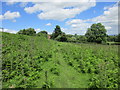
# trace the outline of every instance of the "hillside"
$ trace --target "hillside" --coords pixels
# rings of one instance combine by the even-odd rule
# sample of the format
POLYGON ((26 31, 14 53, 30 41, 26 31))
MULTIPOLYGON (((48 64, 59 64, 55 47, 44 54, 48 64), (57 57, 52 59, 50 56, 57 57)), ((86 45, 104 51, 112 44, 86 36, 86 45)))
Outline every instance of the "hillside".
POLYGON ((21 35, 6 33, 2 33, 2 62, 3 84, 3 88, 56 88, 76 88, 105 87, 115 88, 119 86, 117 85, 118 81, 117 82, 118 74, 118 65, 117 67, 118 61, 118 46, 114 45, 101 45, 95 44, 97 45, 85 44, 80 44, 66 43, 50 40, 40 36, 33 36, 21 35))

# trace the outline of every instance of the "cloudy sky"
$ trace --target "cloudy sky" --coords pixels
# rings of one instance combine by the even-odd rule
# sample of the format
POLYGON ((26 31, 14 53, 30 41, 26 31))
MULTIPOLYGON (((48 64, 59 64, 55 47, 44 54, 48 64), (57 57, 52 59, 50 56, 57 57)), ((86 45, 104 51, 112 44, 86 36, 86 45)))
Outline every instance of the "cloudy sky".
POLYGON ((52 2, 49 0, 43 3, 42 0, 33 0, 24 0, 24 2, 21 0, 2 0, 0 6, 1 8, 2 6, 2 10, 0 10, 0 20, 2 23, 0 26, 4 28, 4 31, 12 33, 15 33, 21 29, 28 28, 33 28, 38 32, 42 30, 46 30, 47 32, 52 33, 56 25, 60 25, 63 32, 67 33, 68 34, 75 34, 84 35, 89 27, 94 23, 99 23, 99 22, 103 24, 107 30, 107 34, 111 35, 118 34, 118 2, 116 2, 120 0, 114 0, 114 2, 101 2, 94 0, 80 0, 75 2, 75 0, 66 0, 66 2, 62 0, 59 0, 59 2, 57 2, 54 0, 52 0, 52 2), (26 2, 29 1, 31 2, 26 2), (42 2, 38 2, 39 1, 40 1, 42 2))

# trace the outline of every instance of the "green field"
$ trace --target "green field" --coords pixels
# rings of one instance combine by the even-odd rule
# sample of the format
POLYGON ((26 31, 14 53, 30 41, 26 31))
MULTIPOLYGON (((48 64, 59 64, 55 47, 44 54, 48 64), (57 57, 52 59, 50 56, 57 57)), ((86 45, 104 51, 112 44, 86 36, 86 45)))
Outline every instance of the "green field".
POLYGON ((71 43, 59 42, 44 38, 45 37, 33 36, 21 35, 5 33, 2 33, 2 68, 3 84, 3 88, 117 88, 118 86, 118 47, 117 45, 113 45, 87 44, 79 44, 71 43))
POLYGON ((120 45, 120 42, 107 42, 108 45, 120 45))

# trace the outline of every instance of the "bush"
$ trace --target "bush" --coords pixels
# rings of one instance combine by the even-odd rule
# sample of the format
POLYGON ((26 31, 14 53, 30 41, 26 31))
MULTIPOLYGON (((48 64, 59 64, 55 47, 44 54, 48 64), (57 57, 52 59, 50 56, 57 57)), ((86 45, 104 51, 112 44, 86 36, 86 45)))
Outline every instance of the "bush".
POLYGON ((29 35, 31 36, 36 35, 36 31, 32 28, 27 28, 29 29, 24 29, 19 31, 18 34, 29 35))
POLYGON ((55 39, 55 40, 63 42, 66 42, 67 40, 66 36, 64 35, 60 35, 56 38, 55 39))

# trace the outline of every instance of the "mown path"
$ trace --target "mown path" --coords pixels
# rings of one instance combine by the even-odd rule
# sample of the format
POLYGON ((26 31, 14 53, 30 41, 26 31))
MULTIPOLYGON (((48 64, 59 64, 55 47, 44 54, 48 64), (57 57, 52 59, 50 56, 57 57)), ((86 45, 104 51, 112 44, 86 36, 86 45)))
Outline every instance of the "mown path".
POLYGON ((78 72, 72 67, 68 65, 65 61, 63 57, 63 54, 59 52, 59 49, 57 54, 56 52, 56 57, 60 63, 59 69, 60 71, 60 76, 57 76, 59 77, 55 79, 55 83, 57 85, 54 87, 61 88, 84 88, 88 87, 88 80, 90 76, 87 74, 83 74, 78 72))
POLYGON ((84 74, 80 73, 73 68, 74 67, 69 66, 63 57, 64 56, 62 52, 59 50, 63 47, 59 48, 58 49, 56 44, 54 45, 50 45, 52 46, 48 49, 52 50, 52 61, 49 61, 47 62, 43 65, 42 66, 44 69, 43 74, 41 74, 41 79, 38 84, 38 88, 39 86, 39 84, 44 82, 46 81, 45 76, 45 71, 48 71, 48 83, 52 81, 54 85, 49 88, 87 88, 88 86, 88 81, 90 77, 90 74, 84 74), (50 70, 50 69, 55 67, 55 65, 57 65, 56 67, 59 71, 60 74, 58 76, 51 73, 50 70), (57 50, 56 54, 54 51, 56 51, 57 50), (59 62, 59 64, 56 63, 59 62))

